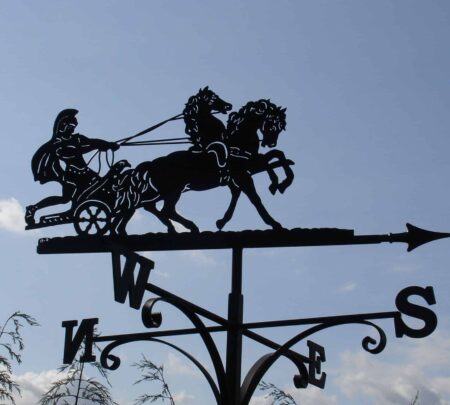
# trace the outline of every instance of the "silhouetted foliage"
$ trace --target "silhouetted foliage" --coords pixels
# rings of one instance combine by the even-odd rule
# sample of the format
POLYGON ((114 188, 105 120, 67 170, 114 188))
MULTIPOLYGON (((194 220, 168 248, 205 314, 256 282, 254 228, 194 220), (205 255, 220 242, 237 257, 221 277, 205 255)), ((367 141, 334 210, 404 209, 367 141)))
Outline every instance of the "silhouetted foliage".
POLYGON ((261 381, 258 386, 260 390, 269 392, 264 396, 267 398, 269 397, 274 400, 272 401, 272 405, 297 405, 297 404, 293 397, 273 384, 272 383, 268 383, 261 381))
POLYGON ((167 383, 164 376, 164 370, 163 366, 159 366, 155 365, 152 361, 148 360, 143 354, 142 356, 143 358, 137 363, 133 364, 133 366, 139 369, 142 374, 142 378, 133 383, 136 384, 143 382, 151 382, 155 381, 161 383, 161 392, 158 394, 144 394, 139 397, 135 400, 135 405, 141 405, 148 402, 153 403, 159 400, 165 401, 168 400, 171 405, 175 405, 175 403, 167 383))
POLYGON ((23 322, 31 326, 37 326, 39 325, 33 317, 20 311, 16 311, 12 315, 8 317, 4 324, 1 326, 0 333, 0 400, 5 400, 15 404, 15 401, 13 396, 15 393, 20 395, 20 386, 12 380, 12 364, 15 362, 19 364, 22 362, 21 352, 24 350, 24 343, 21 334, 21 329, 24 325, 20 322, 23 322))
MULTIPOLYGON (((96 370, 105 381, 106 385, 98 381, 94 377, 88 378, 85 374, 85 363, 79 361, 79 356, 70 364, 59 367, 59 372, 64 374, 61 378, 51 384, 51 388, 43 395, 39 401, 39 405, 77 405, 81 399, 84 404, 118 405, 112 398, 109 389, 111 385, 108 379, 107 372, 99 362, 87 363, 95 370, 96 370)), ((80 348, 80 353, 84 352, 84 343, 80 348)), ((94 345, 97 350, 98 348, 94 345)))

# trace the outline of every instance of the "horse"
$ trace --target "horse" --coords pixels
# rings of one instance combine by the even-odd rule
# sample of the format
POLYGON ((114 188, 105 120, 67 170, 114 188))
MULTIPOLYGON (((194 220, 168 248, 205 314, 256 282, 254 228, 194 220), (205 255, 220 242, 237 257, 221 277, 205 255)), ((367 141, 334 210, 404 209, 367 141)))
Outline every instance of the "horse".
POLYGON ((190 149, 195 153, 199 153, 205 150, 211 143, 224 141, 226 129, 222 121, 212 114, 215 112, 226 114, 233 106, 223 100, 206 86, 205 88, 199 90, 197 94, 190 97, 185 105, 183 112, 183 117, 185 124, 185 132, 190 138, 194 146, 190 149))
MULTIPOLYGON (((226 129, 221 141, 214 141, 200 152, 192 148, 186 151, 178 151, 143 163, 123 173, 120 181, 116 206, 117 210, 111 229, 112 233, 125 234, 126 225, 136 210, 141 207, 153 214, 166 226, 168 232, 176 232, 172 221, 178 222, 192 232, 200 232, 195 223, 181 216, 175 209, 182 193, 189 190, 202 191, 225 185, 229 185, 232 195, 230 206, 220 224, 220 230, 232 216, 239 194, 243 191, 254 205, 264 222, 274 229, 282 229, 281 224, 272 218, 263 205, 254 185, 252 175, 266 170, 272 180, 271 186, 273 191, 285 189, 292 181, 293 175, 289 166, 294 162, 285 159, 283 152, 274 150, 264 154, 259 154, 259 146, 275 147, 280 133, 286 127, 285 111, 268 100, 261 100, 254 102, 249 102, 237 112, 230 114, 226 129), (273 168, 280 166, 284 168, 287 179, 279 185, 273 168), (221 167, 218 152, 222 148, 226 152, 227 164, 221 167), (163 200, 163 208, 159 211, 155 204, 163 200), (262 133, 262 141, 259 140, 258 131, 262 133)), ((188 124, 196 128, 204 128, 202 120, 210 120, 213 111, 220 111, 217 105, 208 103, 209 113, 198 114, 195 121, 190 114, 188 124)), ((224 101, 214 97, 215 103, 223 106, 224 101)), ((198 96, 199 101, 205 100, 198 96)), ((187 102, 186 107, 193 103, 187 102)))
POLYGON ((294 177, 293 170, 289 167, 295 163, 287 159, 282 151, 273 149, 264 154, 259 153, 260 140, 258 134, 259 129, 263 135, 261 146, 272 148, 276 147, 279 135, 286 127, 286 108, 278 107, 269 100, 262 99, 256 102, 249 102, 237 112, 230 114, 227 125, 227 131, 228 135, 227 142, 230 152, 230 163, 233 180, 229 183, 232 199, 223 217, 215 222, 217 227, 220 231, 233 215, 237 202, 242 190, 247 195, 256 208, 264 222, 276 229, 280 228, 279 224, 271 218, 260 201, 255 189, 251 176, 266 170, 271 180, 269 191, 274 195, 278 190, 281 194, 291 185, 294 177), (286 178, 280 183, 274 169, 281 166, 284 170, 286 178), (234 179, 238 177, 244 176, 244 181, 247 186, 243 187, 234 179), (246 177, 245 172, 251 175, 246 177))

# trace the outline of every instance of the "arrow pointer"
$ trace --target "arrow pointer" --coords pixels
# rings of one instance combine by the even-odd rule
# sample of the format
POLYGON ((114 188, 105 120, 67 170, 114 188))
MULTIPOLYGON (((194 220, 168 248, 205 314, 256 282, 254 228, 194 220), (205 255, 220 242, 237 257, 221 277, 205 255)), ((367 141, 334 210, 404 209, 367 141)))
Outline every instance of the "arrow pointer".
POLYGON ((408 244, 407 252, 409 252, 422 245, 432 241, 444 238, 450 237, 450 233, 436 232, 422 229, 411 224, 407 222, 406 226, 408 231, 401 233, 393 233, 389 234, 389 243, 398 242, 404 242, 408 244))

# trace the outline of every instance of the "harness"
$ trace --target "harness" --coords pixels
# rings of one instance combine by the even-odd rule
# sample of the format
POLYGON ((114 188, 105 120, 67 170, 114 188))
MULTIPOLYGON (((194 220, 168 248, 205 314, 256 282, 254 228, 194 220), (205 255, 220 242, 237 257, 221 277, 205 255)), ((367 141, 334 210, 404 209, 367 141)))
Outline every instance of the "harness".
POLYGON ((247 160, 251 158, 252 156, 251 152, 244 150, 243 150, 238 147, 230 147, 230 156, 238 158, 248 159, 247 160))

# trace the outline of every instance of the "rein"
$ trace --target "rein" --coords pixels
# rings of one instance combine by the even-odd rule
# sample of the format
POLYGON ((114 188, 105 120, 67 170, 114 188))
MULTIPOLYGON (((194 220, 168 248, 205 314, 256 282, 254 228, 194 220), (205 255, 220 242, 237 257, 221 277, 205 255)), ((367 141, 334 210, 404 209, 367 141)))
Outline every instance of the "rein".
MULTIPOLYGON (((135 143, 127 143, 131 140, 135 138, 150 132, 171 121, 179 120, 180 119, 184 118, 183 114, 181 113, 172 117, 150 127, 134 135, 124 138, 120 139, 114 142, 120 146, 128 146, 126 145, 137 146, 133 144, 135 143)), ((98 155, 100 160, 100 152, 101 151, 97 150, 87 163, 88 166, 94 158, 98 155)))
POLYGON ((183 119, 184 117, 182 113, 181 113, 172 117, 150 127, 136 134, 116 141, 117 144, 122 145, 135 138, 150 132, 171 121, 180 120, 178 119, 183 119))
MULTIPOLYGON (((188 137, 178 138, 161 139, 145 141, 141 141, 129 142, 133 139, 148 133, 154 130, 171 121, 175 121, 177 120, 184 119, 184 113, 180 113, 172 117, 162 121, 138 133, 128 137, 117 140, 115 143, 120 146, 138 146, 157 145, 161 145, 192 144, 188 137)), ((88 166, 94 158, 98 155, 100 160, 99 150, 97 150, 87 163, 88 166)), ((220 114, 219 110, 211 113, 214 114, 220 114)))
POLYGON ((182 144, 191 143, 193 142, 189 141, 190 138, 188 137, 179 137, 181 138, 176 138, 160 139, 144 141, 127 142, 121 145, 124 146, 133 146, 152 145, 156 145, 177 144, 182 144))

